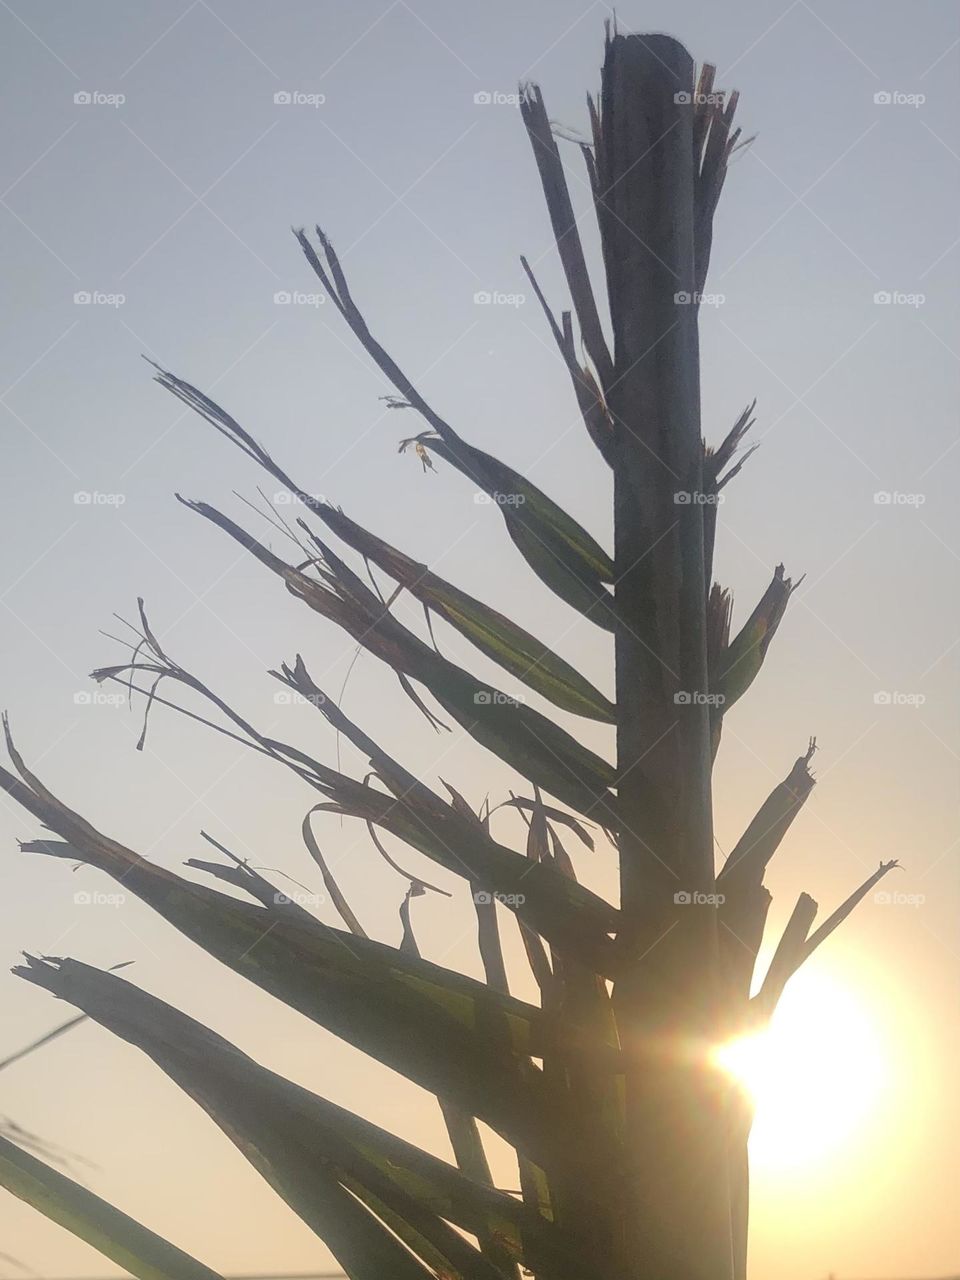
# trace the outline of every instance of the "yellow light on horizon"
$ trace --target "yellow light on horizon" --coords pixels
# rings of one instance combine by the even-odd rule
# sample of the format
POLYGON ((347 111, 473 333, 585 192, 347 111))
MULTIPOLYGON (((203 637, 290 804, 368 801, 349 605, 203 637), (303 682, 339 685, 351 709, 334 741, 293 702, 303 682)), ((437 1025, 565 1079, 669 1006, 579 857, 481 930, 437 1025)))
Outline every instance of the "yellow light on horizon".
POLYGON ((798 1173, 854 1145, 859 1132, 862 1137, 889 1080, 890 1056, 867 1002, 853 990, 824 973, 814 970, 797 975, 789 984, 768 1030, 739 1038, 718 1047, 712 1054, 716 1064, 735 1078, 750 1096, 756 1108, 750 1143, 751 1164, 758 1170, 798 1173))

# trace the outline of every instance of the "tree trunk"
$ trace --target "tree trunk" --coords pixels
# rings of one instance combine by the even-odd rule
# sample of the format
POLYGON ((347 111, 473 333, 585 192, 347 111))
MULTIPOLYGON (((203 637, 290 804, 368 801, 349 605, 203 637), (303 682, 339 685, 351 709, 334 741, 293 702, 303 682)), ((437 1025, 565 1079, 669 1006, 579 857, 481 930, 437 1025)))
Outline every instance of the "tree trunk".
POLYGON ((608 43, 603 75, 599 172, 601 226, 614 337, 614 379, 606 395, 614 423, 617 705, 622 907, 630 960, 615 992, 622 1033, 632 1066, 626 1087, 631 1163, 624 1249, 624 1274, 668 1280, 730 1280, 733 1274, 726 1138, 726 1085, 708 1065, 705 1051, 720 1027, 716 912, 704 898, 714 893, 710 733, 705 639, 707 586, 704 573, 701 442, 695 246, 696 161, 693 60, 679 43, 663 36, 614 36, 608 43))

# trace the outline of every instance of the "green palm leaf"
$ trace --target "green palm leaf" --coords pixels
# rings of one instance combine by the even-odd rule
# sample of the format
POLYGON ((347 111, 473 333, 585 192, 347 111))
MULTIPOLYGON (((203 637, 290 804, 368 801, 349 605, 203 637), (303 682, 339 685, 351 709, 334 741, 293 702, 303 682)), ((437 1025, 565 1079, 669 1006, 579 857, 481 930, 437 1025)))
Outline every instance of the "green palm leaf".
POLYGON ((719 658, 716 670, 710 673, 710 690, 722 696, 721 708, 724 713, 746 692, 759 672, 771 641, 785 612, 791 594, 800 584, 802 578, 795 583, 784 575, 784 567, 781 563, 776 568, 771 582, 745 624, 719 658))
POLYGON ((325 562, 320 583, 280 559, 230 519, 205 502, 184 503, 220 527, 284 580, 289 590, 317 612, 334 621, 370 651, 398 672, 424 684, 449 714, 482 745, 581 813, 605 814, 608 824, 615 825, 610 789, 616 780, 612 766, 538 711, 492 687, 445 658, 397 621, 379 600, 325 544, 321 544, 325 562))
POLYGON ((416 440, 453 466, 483 490, 500 510, 510 536, 518 550, 539 578, 559 597, 603 629, 613 632, 616 622, 613 599, 607 589, 614 576, 612 561, 595 540, 557 504, 517 471, 485 452, 459 438, 445 438, 424 432, 416 440))
POLYGON ((53 1169, 4 1137, 0 1135, 0 1185, 93 1247, 139 1280, 221 1280, 218 1274, 57 1170, 53 1169))
MULTIPOLYGON (((197 388, 156 365, 158 382, 188 405, 287 488, 345 542, 388 573, 428 608, 433 609, 493 660, 563 709, 608 722, 614 722, 613 704, 570 665, 510 619, 451 584, 357 524, 330 503, 302 489, 240 424, 197 388)), ((544 512, 543 520, 556 528, 559 539, 582 556, 590 576, 602 575, 599 583, 612 580, 612 567, 606 555, 590 536, 531 485, 522 493, 544 512)), ((510 472, 515 487, 527 484, 510 472)))
POLYGON ((568 663, 503 614, 483 604, 367 531, 329 504, 317 504, 312 508, 343 541, 389 574, 426 607, 434 611, 473 643, 482 652, 510 673, 562 709, 610 723, 615 721, 615 709, 610 701, 568 663))
POLYGON ((295 232, 308 261, 325 286, 332 300, 364 347, 404 399, 399 403, 413 407, 427 420, 433 434, 417 437, 418 442, 443 457, 492 498, 501 511, 513 542, 543 582, 560 597, 608 631, 615 628, 612 600, 605 586, 614 579, 613 562, 594 539, 556 503, 514 469, 468 443, 431 408, 371 333, 352 297, 338 257, 319 226, 315 230, 327 261, 325 267, 303 230, 295 232))
MULTIPOLYGON (((344 717, 333 722, 366 753, 393 792, 392 796, 323 765, 306 753, 276 739, 264 736, 198 679, 157 651, 157 662, 131 663, 94 672, 96 680, 115 680, 127 687, 130 679, 124 673, 142 671, 176 680, 206 697, 246 735, 245 739, 191 712, 186 714, 288 767, 330 799, 315 808, 363 819, 367 824, 381 826, 445 868, 468 879, 475 888, 498 894, 508 907, 565 950, 581 954, 600 972, 611 975, 614 959, 609 933, 617 929, 619 912, 595 894, 540 865, 531 868, 527 860, 494 841, 487 831, 446 803, 422 783, 411 784, 412 778, 344 717)), ((306 686, 309 700, 330 718, 335 705, 310 684, 306 686)), ((155 694, 155 684, 151 700, 185 711, 155 694)), ((14 754, 21 773, 24 763, 14 754)))
POLYGON ((329 1030, 434 1092, 452 1098, 511 1140, 543 1158, 551 1146, 550 1127, 538 1078, 519 1071, 520 1059, 538 1050, 536 1028, 542 1015, 534 1007, 429 962, 319 923, 308 926, 284 912, 242 902, 154 865, 96 831, 42 788, 42 796, 0 769, 0 785, 69 843, 36 841, 39 852, 83 860, 105 871, 213 956, 329 1030), (491 1023, 505 1029, 495 1043, 488 1034, 491 1023), (409 1027, 418 1026, 420 1034, 411 1037, 409 1027))
MULTIPOLYGON (((264 1068, 208 1028, 123 980, 73 960, 30 959, 14 972, 83 1009, 90 1017, 148 1054, 180 1087, 198 1102, 290 1204, 322 1235, 344 1265, 348 1265, 330 1238, 338 1225, 330 1217, 342 1213, 347 1201, 330 1190, 343 1187, 378 1214, 386 1207, 390 1223, 414 1250, 426 1243, 434 1260, 441 1257, 451 1276, 468 1280, 499 1280, 504 1274, 445 1224, 448 1220, 472 1234, 489 1233, 518 1261, 535 1258, 546 1279, 571 1247, 562 1234, 511 1197, 461 1174, 454 1167, 264 1068)), ((406 1274, 387 1270, 377 1278, 406 1274)), ((354 1213, 352 1229, 365 1220, 354 1213)), ((579 1270, 570 1279, 586 1278, 587 1272, 579 1270)))

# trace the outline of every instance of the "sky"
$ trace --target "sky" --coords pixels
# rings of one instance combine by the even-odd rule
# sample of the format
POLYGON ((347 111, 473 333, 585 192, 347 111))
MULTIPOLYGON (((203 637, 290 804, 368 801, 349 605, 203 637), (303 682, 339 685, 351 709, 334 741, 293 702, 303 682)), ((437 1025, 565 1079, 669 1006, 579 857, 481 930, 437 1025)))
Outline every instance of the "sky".
MULTIPOLYGON (((612 657, 603 635, 542 589, 512 550, 496 512, 448 467, 428 475, 396 442, 420 427, 379 399, 390 391, 321 293, 288 228, 320 222, 341 254, 354 294, 383 343, 463 436, 519 468, 610 546, 610 477, 582 429, 566 376, 518 262, 525 253, 556 310, 567 304, 536 171, 512 96, 522 78, 541 84, 552 119, 585 131, 585 92, 598 87, 606 4, 567 0, 464 5, 425 0, 145 2, 1 0, 4 113, 0 248, 6 298, 0 356, 4 481, 0 520, 0 695, 25 758, 48 785, 102 829, 169 868, 201 852, 201 827, 254 861, 310 885, 312 869, 298 832, 312 793, 200 727, 156 707, 142 754, 139 711, 97 694, 86 673, 124 653, 112 640, 142 594, 164 648, 260 724, 335 764, 338 745, 311 708, 279 700, 267 669, 301 651, 319 683, 344 692, 347 713, 415 772, 448 779, 476 803, 517 785, 509 770, 459 735, 438 737, 371 657, 352 666, 353 647, 172 495, 204 498, 276 542, 234 492, 284 505, 272 480, 153 383, 143 353, 208 391, 256 435, 299 483, 542 636, 610 694, 612 657)), ((755 139, 732 166, 720 206, 702 328, 704 433, 716 441, 756 396, 758 450, 721 506, 716 570, 744 619, 778 561, 805 575, 752 694, 728 715, 715 775, 716 841, 727 852, 769 790, 816 733, 818 785, 770 869, 772 937, 804 889, 830 911, 884 859, 904 864, 821 951, 792 996, 818 1089, 831 1090, 832 1059, 857 1119, 842 1142, 784 1161, 757 1147, 751 1261, 755 1280, 946 1274, 960 1266, 960 1238, 948 1194, 960 1180, 958 863, 957 344, 960 11, 952 4, 672 2, 618 8, 622 29, 670 31, 742 96, 737 118, 755 139)), ((73 1153, 87 1185, 222 1272, 323 1269, 330 1256, 202 1115, 138 1053, 88 1024, 0 1079, 0 1111, 73 1153)), ((110 883, 91 870, 17 853, 37 824, 6 802, 0 808, 0 937, 11 965, 22 947, 106 966, 133 959, 135 981, 228 1036, 268 1066, 443 1154, 445 1141, 432 1099, 219 967, 133 900, 109 902, 110 883)), ((382 865, 360 831, 330 820, 317 833, 367 930, 395 943, 404 882, 382 865)), ((0 1246, 44 1276, 106 1275, 99 1256, 9 1197, 1 1197, 0 1246)), ((477 973, 469 902, 458 895, 416 902, 420 944, 431 959, 477 973)), ((26 983, 0 975, 0 1057, 51 1028, 66 1012, 26 983)), ((598 262, 578 152, 566 143, 571 189, 593 266, 598 262)), ((577 859, 586 883, 614 893, 614 860, 604 849, 577 859)), ((445 651, 491 677, 495 670, 452 633, 438 635, 445 651)), ((613 753, 610 733, 567 718, 593 747, 613 753)), ((343 747, 344 768, 362 777, 363 758, 343 747)), ((817 1093, 781 1106, 816 1113, 817 1093)))

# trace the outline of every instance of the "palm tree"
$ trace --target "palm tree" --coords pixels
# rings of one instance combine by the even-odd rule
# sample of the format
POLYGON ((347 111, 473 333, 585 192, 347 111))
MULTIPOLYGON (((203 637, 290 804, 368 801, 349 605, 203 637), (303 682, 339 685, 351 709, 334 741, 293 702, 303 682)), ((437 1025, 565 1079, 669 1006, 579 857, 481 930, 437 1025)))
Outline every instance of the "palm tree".
MULTIPOLYGON (((296 232, 306 260, 355 337, 394 389, 388 403, 421 418, 426 428, 409 440, 427 469, 440 459, 493 499, 528 573, 613 640, 616 691, 611 699, 538 638, 302 488, 241 424, 194 386, 158 366, 155 378, 302 502, 310 518, 283 527, 298 547, 292 564, 207 502, 184 504, 238 542, 299 599, 389 666, 417 707, 437 725, 442 714, 514 769, 527 783, 509 802, 528 827, 524 853, 497 841, 488 805, 478 813, 459 790, 415 776, 346 716, 297 656, 272 673, 369 759, 371 774, 357 781, 259 729, 165 651, 141 602, 132 656, 93 675, 143 691, 149 711, 172 681, 206 700, 210 717, 188 713, 296 775, 317 794, 302 832, 345 927, 333 930, 220 844, 222 860, 187 863, 245 895, 230 894, 155 866, 95 828, 42 785, 6 734, 13 770, 0 772, 4 788, 54 833, 22 847, 101 868, 233 970, 437 1096, 456 1162, 439 1159, 265 1069, 217 1034, 123 979, 72 960, 30 957, 16 971, 145 1051, 220 1126, 356 1280, 518 1280, 521 1270, 542 1280, 732 1280, 746 1273, 748 1104, 711 1056, 717 1044, 763 1026, 790 976, 890 866, 881 868, 815 931, 816 903, 802 894, 755 995, 754 971, 770 900, 763 872, 811 789, 813 741, 761 806, 718 874, 713 853, 711 775, 725 716, 756 678, 795 585, 779 565, 760 601, 731 639, 731 595, 712 580, 718 495, 743 465, 752 405, 716 447, 704 445, 700 420, 698 306, 707 275, 714 212, 740 132, 732 125, 736 104, 673 38, 607 33, 600 100, 589 99, 592 144, 580 146, 596 204, 609 316, 601 321, 554 135, 538 88, 523 87, 521 105, 573 307, 556 318, 526 261, 524 266, 570 376, 586 429, 612 474, 615 537, 612 554, 527 478, 462 437, 424 398, 372 333, 325 233, 296 232), (384 856, 387 832, 470 885, 484 982, 423 958, 412 927, 412 900, 434 887, 410 873, 399 948, 370 939, 335 881, 310 825, 315 810, 363 819, 384 856), (597 755, 547 714, 477 678, 436 649, 431 618, 442 619, 543 703, 616 728, 616 763, 597 755), (565 841, 592 843, 591 823, 604 829, 620 860, 620 904, 610 903, 579 884, 565 841), (424 606, 430 637, 409 630, 343 557, 353 552, 424 606), (500 936, 503 909, 515 916, 541 1000, 535 1005, 512 996, 500 936), (496 1187, 477 1122, 487 1124, 516 1150, 520 1194, 496 1187)), ((12 1143, 0 1139, 0 1180, 139 1277, 210 1278, 214 1273, 12 1143)))

